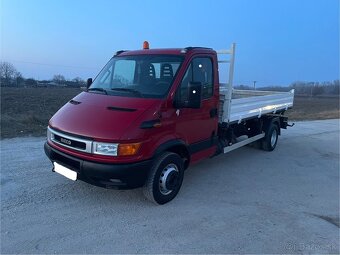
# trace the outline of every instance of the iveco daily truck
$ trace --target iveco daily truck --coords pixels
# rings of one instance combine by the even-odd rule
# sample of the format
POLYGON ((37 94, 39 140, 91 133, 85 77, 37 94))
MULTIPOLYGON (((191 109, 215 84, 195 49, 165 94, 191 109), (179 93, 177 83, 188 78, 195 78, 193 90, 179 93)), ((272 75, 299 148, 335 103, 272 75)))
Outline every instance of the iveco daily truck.
POLYGON ((144 42, 143 49, 131 51, 118 51, 109 61, 94 80, 88 78, 87 89, 65 104, 49 121, 47 133, 47 141, 44 146, 45 152, 53 164, 53 171, 63 175, 72 180, 81 180, 91 184, 106 188, 127 189, 142 187, 147 198, 158 204, 167 203, 177 195, 182 184, 184 171, 192 164, 204 159, 228 152, 251 143, 264 150, 271 151, 276 147, 280 131, 288 127, 288 120, 284 112, 293 106, 294 91, 282 92, 236 90, 232 87, 235 52, 235 44, 228 50, 216 51, 210 48, 194 47, 167 49, 149 49, 148 43, 144 42), (229 77, 227 83, 219 83, 219 68, 226 66, 221 63, 229 63, 229 77))

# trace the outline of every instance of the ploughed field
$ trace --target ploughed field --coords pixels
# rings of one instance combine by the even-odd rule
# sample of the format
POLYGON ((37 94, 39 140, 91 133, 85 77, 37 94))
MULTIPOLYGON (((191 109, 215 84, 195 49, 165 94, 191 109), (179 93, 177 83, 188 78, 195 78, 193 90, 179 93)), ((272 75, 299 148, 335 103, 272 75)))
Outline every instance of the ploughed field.
POLYGON ((1 88, 1 138, 7 138, 21 136, 26 136, 30 135, 35 136, 40 136, 45 134, 48 121, 59 108, 76 95, 82 91, 78 88, 1 88))
MULTIPOLYGON (((8 138, 20 136, 40 136, 45 135, 48 121, 59 108, 76 95, 81 92, 81 88, 11 88, 5 87, 1 89, 1 138, 8 138)), ((339 97, 312 97, 295 96, 294 104, 294 108, 288 111, 287 114, 292 120, 307 120, 330 119, 339 118, 339 97)))

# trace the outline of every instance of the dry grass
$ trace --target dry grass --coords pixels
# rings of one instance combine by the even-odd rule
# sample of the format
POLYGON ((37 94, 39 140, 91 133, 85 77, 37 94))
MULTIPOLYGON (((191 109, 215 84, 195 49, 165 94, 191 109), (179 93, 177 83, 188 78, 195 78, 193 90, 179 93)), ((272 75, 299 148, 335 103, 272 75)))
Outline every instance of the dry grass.
MULTIPOLYGON (((82 91, 80 89, 70 88, 1 88, 1 138, 7 138, 21 136, 29 136, 27 135, 38 136, 45 135, 47 125, 48 121, 59 108, 76 95, 82 91)), ((314 98, 302 97, 296 96, 294 108, 288 111, 287 114, 292 120, 305 120, 328 119, 339 118, 339 99, 336 97, 324 98, 314 98)))
POLYGON ((292 120, 313 120, 334 119, 339 119, 339 97, 313 97, 295 96, 294 101, 294 107, 286 112, 286 115, 292 120))

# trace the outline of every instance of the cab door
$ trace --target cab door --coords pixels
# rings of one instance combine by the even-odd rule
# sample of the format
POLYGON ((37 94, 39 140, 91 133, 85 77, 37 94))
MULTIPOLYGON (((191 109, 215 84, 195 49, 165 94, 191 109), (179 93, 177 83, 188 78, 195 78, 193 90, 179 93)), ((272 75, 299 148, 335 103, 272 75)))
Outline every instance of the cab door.
POLYGON ((214 97, 214 78, 213 62, 212 58, 204 56, 205 57, 197 57, 193 58, 184 75, 180 85, 176 91, 175 100, 181 101, 180 105, 185 105, 185 103, 188 99, 189 93, 189 82, 200 82, 202 85, 202 95, 201 108, 197 109, 182 107, 176 109, 175 123, 176 134, 189 145, 189 149, 191 153, 195 153, 206 150, 214 146, 214 141, 217 134, 217 128, 218 118, 216 97, 214 97))

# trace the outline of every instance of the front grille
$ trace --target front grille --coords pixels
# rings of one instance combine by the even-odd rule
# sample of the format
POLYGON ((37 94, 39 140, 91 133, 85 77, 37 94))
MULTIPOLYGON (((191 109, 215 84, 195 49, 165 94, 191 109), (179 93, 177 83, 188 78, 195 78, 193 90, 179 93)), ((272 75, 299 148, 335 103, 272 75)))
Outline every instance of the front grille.
POLYGON ((55 143, 61 146, 80 151, 88 153, 92 153, 92 140, 88 140, 84 138, 81 138, 77 137, 67 134, 62 133, 58 131, 54 130, 49 127, 48 128, 48 135, 50 140, 55 143))
POLYGON ((62 144, 64 144, 68 146, 77 148, 83 150, 87 149, 86 148, 86 144, 83 142, 76 141, 71 139, 68 139, 58 135, 54 134, 54 139, 62 144))

